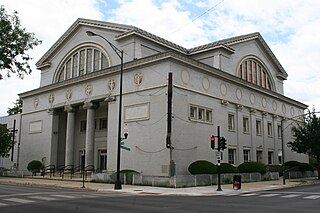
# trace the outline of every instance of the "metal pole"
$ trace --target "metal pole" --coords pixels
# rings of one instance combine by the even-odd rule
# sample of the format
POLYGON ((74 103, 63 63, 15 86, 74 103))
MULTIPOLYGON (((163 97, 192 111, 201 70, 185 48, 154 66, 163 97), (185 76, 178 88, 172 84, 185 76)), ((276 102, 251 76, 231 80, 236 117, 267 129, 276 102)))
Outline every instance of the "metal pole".
POLYGON ((282 152, 282 162, 283 178, 283 185, 287 184, 286 183, 285 176, 285 152, 284 148, 285 150, 284 139, 284 125, 283 120, 284 120, 282 117, 281 122, 281 136, 282 152))
POLYGON ((121 128, 122 110, 122 90, 123 72, 123 51, 120 51, 121 55, 120 58, 121 62, 120 75, 120 84, 119 103, 119 110, 118 115, 119 113, 118 124, 118 135, 117 154, 117 166, 116 181, 114 187, 115 190, 119 190, 123 188, 122 187, 120 177, 120 165, 121 147, 121 128))
POLYGON ((217 126, 217 130, 218 142, 218 151, 219 155, 218 160, 218 165, 217 169, 218 177, 218 186, 217 191, 222 191, 221 186, 221 181, 220 166, 221 161, 220 157, 221 159, 220 146, 220 126, 217 126))

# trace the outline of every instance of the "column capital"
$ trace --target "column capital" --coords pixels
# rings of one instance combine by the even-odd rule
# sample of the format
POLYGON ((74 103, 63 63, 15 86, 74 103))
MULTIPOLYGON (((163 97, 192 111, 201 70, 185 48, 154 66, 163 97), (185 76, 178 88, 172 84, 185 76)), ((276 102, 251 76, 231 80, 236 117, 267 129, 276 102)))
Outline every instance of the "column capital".
POLYGON ((79 109, 71 105, 65 105, 64 107, 64 111, 71 112, 75 112, 79 109))
POLYGON ((83 108, 86 109, 97 109, 99 107, 99 103, 95 102, 88 101, 90 102, 84 102, 83 108))

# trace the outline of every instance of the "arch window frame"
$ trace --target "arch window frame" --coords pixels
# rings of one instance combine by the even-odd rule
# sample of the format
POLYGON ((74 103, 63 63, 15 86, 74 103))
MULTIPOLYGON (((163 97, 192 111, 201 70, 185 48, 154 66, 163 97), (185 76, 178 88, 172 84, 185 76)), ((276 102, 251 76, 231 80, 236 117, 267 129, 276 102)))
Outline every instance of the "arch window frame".
POLYGON ((104 69, 110 67, 111 63, 110 58, 106 51, 97 45, 91 45, 82 45, 75 48, 61 60, 61 62, 57 69, 55 77, 53 82, 59 82, 84 75, 104 69))
POLYGON ((240 63, 237 69, 237 77, 268 90, 275 91, 275 87, 273 81, 273 79, 265 65, 258 58, 251 56, 247 57, 245 57, 240 63))

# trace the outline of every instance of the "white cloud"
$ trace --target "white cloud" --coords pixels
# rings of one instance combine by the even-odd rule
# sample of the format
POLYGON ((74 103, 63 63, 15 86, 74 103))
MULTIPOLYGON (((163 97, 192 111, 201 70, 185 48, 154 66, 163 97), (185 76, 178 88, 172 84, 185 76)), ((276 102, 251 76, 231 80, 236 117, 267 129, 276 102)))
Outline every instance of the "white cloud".
POLYGON ((34 32, 37 38, 43 41, 42 44, 36 47, 28 53, 34 58, 29 64, 32 65, 32 74, 28 76, 25 76, 24 80, 17 79, 16 75, 11 77, 11 78, 0 81, 0 91, 1 89, 0 98, 1 102, 0 109, 0 116, 5 116, 8 107, 14 107, 13 103, 18 98, 17 94, 38 88, 40 84, 40 74, 34 65, 40 58, 51 46, 71 25, 78 17, 102 20, 104 15, 99 10, 98 6, 94 0, 87 0, 83 1, 73 0, 30 0, 26 1, 20 0, 2 0, 1 3, 6 9, 8 14, 12 14, 14 11, 18 11, 22 26, 25 27, 28 32, 34 32))

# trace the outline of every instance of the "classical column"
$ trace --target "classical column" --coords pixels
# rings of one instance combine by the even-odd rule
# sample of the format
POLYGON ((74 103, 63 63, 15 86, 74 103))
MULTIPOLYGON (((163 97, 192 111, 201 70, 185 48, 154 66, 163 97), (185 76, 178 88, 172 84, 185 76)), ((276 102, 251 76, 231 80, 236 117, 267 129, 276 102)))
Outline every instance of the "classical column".
POLYGON ((65 111, 67 111, 67 121, 66 136, 66 140, 65 159, 65 166, 72 165, 74 165, 74 139, 75 123, 75 119, 76 109, 70 105, 66 105, 65 107, 65 111))
POLYGON ((85 167, 94 165, 94 148, 95 128, 95 111, 98 106, 98 104, 91 102, 85 102, 83 107, 85 108, 83 109, 87 109, 87 115, 86 132, 85 157, 85 167))

